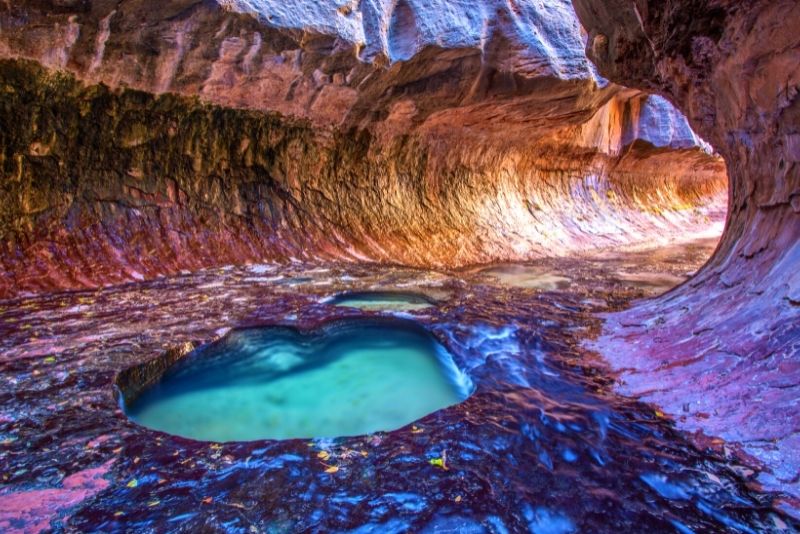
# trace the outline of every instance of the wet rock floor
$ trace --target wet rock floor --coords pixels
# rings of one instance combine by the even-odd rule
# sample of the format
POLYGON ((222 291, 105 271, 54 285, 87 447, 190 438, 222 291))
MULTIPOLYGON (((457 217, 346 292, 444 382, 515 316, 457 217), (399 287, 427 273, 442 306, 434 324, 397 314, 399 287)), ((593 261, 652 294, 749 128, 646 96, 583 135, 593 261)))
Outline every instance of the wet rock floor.
POLYGON ((261 265, 220 269, 98 290, 41 296, 0 303, 0 531, 161 532, 690 532, 754 532, 793 531, 798 525, 773 507, 776 496, 758 493, 752 466, 743 465, 725 444, 713 439, 700 451, 656 409, 612 393, 613 380, 596 356, 580 347, 601 328, 595 313, 623 307, 633 299, 662 291, 699 267, 715 245, 710 241, 664 251, 611 255, 593 260, 547 260, 525 267, 505 266, 441 273, 370 266, 317 267, 261 265), (231 327, 274 324, 314 330, 334 318, 393 315, 412 319, 428 328, 450 351, 477 388, 469 399, 398 430, 353 438, 229 443, 196 442, 139 427, 119 409, 113 389, 118 371, 161 357, 171 348, 197 346, 223 336, 231 327), (330 298, 343 291, 413 291, 439 304, 410 311, 362 309, 336 306, 330 298))

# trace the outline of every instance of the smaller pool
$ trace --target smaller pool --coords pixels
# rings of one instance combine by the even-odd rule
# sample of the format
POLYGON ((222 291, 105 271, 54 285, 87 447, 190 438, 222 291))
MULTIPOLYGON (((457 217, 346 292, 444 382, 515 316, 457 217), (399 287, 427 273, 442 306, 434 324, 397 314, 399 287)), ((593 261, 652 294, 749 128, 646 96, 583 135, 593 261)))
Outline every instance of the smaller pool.
POLYGON ((535 266, 520 264, 507 264, 505 265, 498 265, 481 270, 480 273, 489 277, 502 285, 531 289, 536 289, 546 291, 560 290, 567 289, 570 285, 571 279, 535 266))
POLYGON ((348 292, 333 297, 327 302, 337 306, 356 308, 367 311, 417 311, 435 306, 435 301, 423 295, 416 293, 395 291, 377 291, 375 292, 348 292))
POLYGON ((627 286, 644 290, 646 293, 655 295, 663 293, 685 282, 689 278, 666 273, 655 273, 645 272, 633 273, 620 271, 615 274, 615 278, 622 284, 627 286))
POLYGON ((316 332, 303 333, 291 328, 273 327, 234 330, 223 339, 189 355, 171 368, 157 385, 144 391, 125 408, 130 418, 147 427, 189 438, 211 441, 249 441, 253 440, 350 436, 397 429, 435 411, 462 402, 472 391, 471 381, 457 367, 447 350, 425 329, 411 321, 358 319, 335 323, 316 332))

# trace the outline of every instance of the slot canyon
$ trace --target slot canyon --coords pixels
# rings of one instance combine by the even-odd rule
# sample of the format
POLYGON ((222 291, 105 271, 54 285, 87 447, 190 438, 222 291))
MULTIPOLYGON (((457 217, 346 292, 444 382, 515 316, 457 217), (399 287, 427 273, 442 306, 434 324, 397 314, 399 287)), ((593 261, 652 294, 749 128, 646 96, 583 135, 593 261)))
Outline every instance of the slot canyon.
POLYGON ((789 0, 1 0, 0 22, 0 532, 69 532, 512 532, 794 532, 800 529, 800 36, 800 2, 789 0))

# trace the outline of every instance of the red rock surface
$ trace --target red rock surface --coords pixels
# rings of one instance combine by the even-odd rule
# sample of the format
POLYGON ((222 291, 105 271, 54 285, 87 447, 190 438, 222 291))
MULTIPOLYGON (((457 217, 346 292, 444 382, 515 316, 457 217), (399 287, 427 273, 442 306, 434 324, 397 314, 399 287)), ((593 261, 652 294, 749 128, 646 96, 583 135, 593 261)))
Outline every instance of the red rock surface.
POLYGON ((112 460, 100 466, 77 472, 64 478, 60 488, 31 490, 14 493, 5 493, 0 496, 0 529, 9 534, 36 533, 49 530, 51 520, 62 510, 71 508, 99 493, 111 484, 102 477, 108 473, 112 460))

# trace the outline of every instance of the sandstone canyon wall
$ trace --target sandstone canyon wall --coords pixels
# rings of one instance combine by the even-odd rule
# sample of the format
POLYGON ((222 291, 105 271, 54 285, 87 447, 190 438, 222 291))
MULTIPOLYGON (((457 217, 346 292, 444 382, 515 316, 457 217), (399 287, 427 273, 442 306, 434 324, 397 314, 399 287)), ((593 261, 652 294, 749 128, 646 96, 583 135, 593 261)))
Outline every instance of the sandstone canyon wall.
POLYGON ((146 2, 139 0, 33 0, 0 4, 0 115, 5 126, 0 134, 2 273, 0 297, 47 289, 93 286, 212 266, 255 261, 369 261, 446 268, 478 263, 580 253, 596 248, 660 243, 703 228, 724 212, 726 174, 721 161, 665 99, 614 85, 599 77, 584 53, 585 37, 569 2, 384 1, 279 2, 271 0, 146 2))
POLYGON ((686 112, 693 127, 725 157, 730 177, 729 217, 721 245, 711 262, 691 282, 666 295, 609 317, 605 337, 595 345, 616 367, 624 370, 624 391, 664 406, 684 427, 740 443, 744 451, 764 462, 772 470, 759 478, 770 489, 783 489, 800 496, 800 412, 797 408, 800 346, 800 95, 800 4, 793 0, 751 1, 713 1, 575 0, 576 10, 590 34, 587 51, 604 75, 619 83, 662 94, 686 112))

